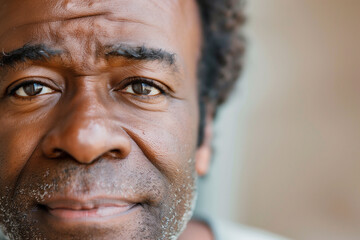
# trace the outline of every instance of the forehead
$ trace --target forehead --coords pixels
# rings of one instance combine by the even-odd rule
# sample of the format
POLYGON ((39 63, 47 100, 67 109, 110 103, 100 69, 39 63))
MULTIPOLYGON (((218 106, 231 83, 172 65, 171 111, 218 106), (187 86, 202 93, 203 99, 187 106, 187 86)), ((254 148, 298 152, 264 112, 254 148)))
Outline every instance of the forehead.
POLYGON ((3 51, 10 51, 30 42, 48 42, 55 45, 71 42, 74 47, 84 46, 88 47, 92 44, 108 44, 114 41, 140 45, 144 44, 154 47, 158 47, 186 55, 186 51, 194 51, 194 46, 200 47, 199 21, 195 0, 104 0, 100 1, 86 0, 61 0, 57 1, 41 0, 0 0, 0 45, 3 51))

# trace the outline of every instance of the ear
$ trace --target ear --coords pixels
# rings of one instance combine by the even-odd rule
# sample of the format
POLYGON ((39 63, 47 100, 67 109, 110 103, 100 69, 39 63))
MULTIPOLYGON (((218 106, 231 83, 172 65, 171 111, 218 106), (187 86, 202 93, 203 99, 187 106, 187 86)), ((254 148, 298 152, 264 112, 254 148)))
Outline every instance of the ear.
POLYGON ((204 176, 208 171, 210 164, 212 153, 212 149, 211 145, 213 133, 213 119, 212 115, 209 110, 206 116, 205 123, 204 136, 202 144, 200 145, 196 151, 195 158, 195 167, 198 175, 200 176, 204 176))

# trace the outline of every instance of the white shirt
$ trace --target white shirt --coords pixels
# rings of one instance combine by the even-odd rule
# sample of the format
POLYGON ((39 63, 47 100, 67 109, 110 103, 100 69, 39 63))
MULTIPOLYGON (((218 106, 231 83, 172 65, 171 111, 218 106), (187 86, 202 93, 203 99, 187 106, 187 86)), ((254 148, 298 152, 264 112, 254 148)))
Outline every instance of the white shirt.
POLYGON ((250 227, 233 223, 229 221, 207 219, 206 221, 209 225, 213 232, 215 236, 215 240, 290 240, 265 231, 250 227))

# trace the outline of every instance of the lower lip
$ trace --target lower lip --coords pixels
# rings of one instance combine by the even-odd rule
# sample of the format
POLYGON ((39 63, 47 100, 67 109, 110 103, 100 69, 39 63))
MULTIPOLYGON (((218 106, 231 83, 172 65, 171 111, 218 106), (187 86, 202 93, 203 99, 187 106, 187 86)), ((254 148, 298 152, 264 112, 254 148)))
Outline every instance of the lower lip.
POLYGON ((138 204, 130 204, 132 205, 118 206, 101 206, 91 209, 81 209, 79 210, 63 208, 58 208, 54 209, 48 208, 48 212, 53 216, 60 219, 67 220, 90 220, 105 219, 109 218, 116 217, 126 214, 138 204))

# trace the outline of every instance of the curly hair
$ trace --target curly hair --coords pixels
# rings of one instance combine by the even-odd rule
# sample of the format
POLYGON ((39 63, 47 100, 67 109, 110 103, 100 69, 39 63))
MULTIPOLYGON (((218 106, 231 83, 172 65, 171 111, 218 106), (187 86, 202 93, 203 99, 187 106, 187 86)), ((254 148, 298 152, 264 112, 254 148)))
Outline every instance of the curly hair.
POLYGON ((243 8, 243 1, 239 0, 197 0, 198 5, 202 21, 203 39, 202 53, 198 68, 199 88, 200 119, 199 136, 199 145, 202 141, 204 132, 206 110, 207 106, 211 106, 214 117, 216 114, 217 107, 225 101, 234 87, 242 68, 242 58, 244 51, 244 40, 239 30, 244 21, 243 8))

